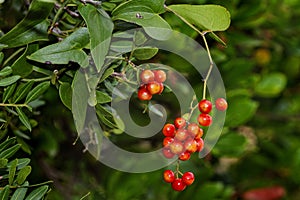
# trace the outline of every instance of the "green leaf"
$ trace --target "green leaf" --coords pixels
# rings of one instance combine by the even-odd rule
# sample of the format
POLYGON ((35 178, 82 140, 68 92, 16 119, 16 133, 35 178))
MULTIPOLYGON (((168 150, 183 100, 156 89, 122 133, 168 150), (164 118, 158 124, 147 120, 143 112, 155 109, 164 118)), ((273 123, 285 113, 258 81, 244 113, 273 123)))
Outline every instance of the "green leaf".
POLYGON ((30 131, 31 131, 31 126, 30 122, 28 118, 25 114, 21 109, 22 108, 16 107, 16 110, 18 114, 20 120, 26 128, 30 131))
POLYGON ((182 17, 190 23, 194 25, 201 30, 216 31, 222 31, 227 30, 230 24, 230 14, 227 9, 221 6, 217 5, 193 5, 181 4, 179 5, 173 5, 167 6, 174 12, 182 17))
POLYGON ((83 131, 85 121, 87 112, 88 101, 90 94, 87 86, 87 82, 85 78, 85 74, 79 70, 78 70, 75 75, 73 80, 72 87, 72 111, 74 119, 76 129, 79 134, 83 131))
POLYGON ((12 68, 8 66, 4 68, 0 71, 0 76, 4 77, 5 76, 10 75, 12 72, 12 68))
POLYGON ((284 89, 286 85, 287 81, 287 79, 285 75, 281 73, 271 73, 273 74, 268 74, 264 76, 260 82, 259 82, 255 88, 255 92, 258 96, 265 97, 275 97, 279 95, 284 89))
POLYGON ((15 83, 5 88, 3 95, 3 103, 4 103, 11 97, 14 92, 17 85, 17 83, 15 83))
MULTIPOLYGON (((1 65, 4 59, 4 53, 3 52, 0 52, 0 66, 1 65)), ((1 43, 0 45, 0 51, 1 51, 1 43)))
MULTIPOLYGON (((23 200, 25 198, 28 188, 26 187, 20 187, 22 188, 18 188, 13 194, 11 198, 11 200, 23 200)), ((26 182, 21 186, 29 186, 29 184, 30 183, 26 182)))
POLYGON ((215 155, 221 156, 234 157, 238 157, 242 155, 244 153, 246 145, 246 138, 243 136, 235 132, 231 132, 221 136, 219 140, 215 146, 212 151, 215 155))
POLYGON ((121 13, 113 17, 113 20, 122 20, 127 22, 134 23, 138 25, 143 27, 146 33, 151 37, 157 40, 165 40, 169 38, 171 32, 171 28, 169 24, 161 17, 157 14, 150 11, 149 12, 140 11, 138 14, 141 17, 137 17, 137 16, 137 12, 129 12, 121 13))
POLYGON ((33 101, 39 98, 50 86, 50 82, 48 81, 44 82, 43 82, 38 85, 31 90, 28 94, 26 98, 25 103, 28 103, 33 101))
POLYGON ((16 168, 18 163, 18 159, 16 159, 12 161, 11 164, 11 165, 9 169, 9 185, 12 185, 13 183, 16 171, 16 168))
POLYGON ((48 190, 48 186, 44 185, 46 186, 42 186, 34 190, 27 196, 25 200, 38 200, 42 199, 47 192, 48 190))
POLYGON ((105 58, 109 50, 112 33, 114 26, 112 21, 108 14, 103 10, 95 8, 94 6, 88 4, 86 5, 80 5, 79 7, 79 11, 82 16, 84 19, 87 25, 90 37, 91 53, 95 64, 98 71, 99 72, 104 64, 105 58))
POLYGON ((120 14, 123 13, 133 12, 135 11, 140 12, 144 11, 145 12, 150 12, 160 14, 165 12, 164 5, 165 1, 163 0, 150 0, 152 1, 146 0, 130 0, 121 4, 117 7, 114 10, 112 14, 113 15, 115 16, 120 14))
POLYGON ((234 97, 228 99, 228 104, 229 106, 226 114, 227 114, 226 118, 225 125, 231 127, 235 127, 239 125, 243 124, 250 120, 254 115, 257 109, 258 105, 258 103, 246 97, 234 97))
POLYGON ((109 77, 109 76, 113 74, 114 70, 113 68, 108 68, 101 77, 99 81, 99 83, 103 82, 103 81, 109 77))
POLYGON ((32 169, 31 166, 27 166, 23 168, 19 171, 16 179, 17 183, 18 184, 20 185, 24 183, 26 179, 31 172, 32 169))
POLYGON ((80 28, 67 37, 61 42, 50 45, 43 48, 35 52, 29 56, 27 56, 28 59, 43 63, 49 61, 54 64, 67 64, 71 61, 76 62, 80 65, 84 67, 88 66, 88 58, 86 54, 82 49, 88 45, 89 41, 89 37, 88 32, 86 28, 80 28))
POLYGON ((14 144, 16 142, 16 138, 14 137, 12 138, 10 138, 6 140, 0 144, 0 152, 4 151, 6 148, 12 144, 14 144))
MULTIPOLYGON (((20 158, 19 160, 18 158, 17 170, 19 170, 23 168, 29 164, 30 163, 30 159, 28 158, 20 158)), ((7 166, 8 167, 10 167, 12 165, 12 161, 8 163, 7 166)))
POLYGON ((16 103, 23 99, 23 97, 24 99, 30 90, 31 92, 31 89, 34 83, 34 81, 29 81, 29 82, 21 84, 17 87, 16 91, 13 97, 13 102, 16 103))
POLYGON ((0 87, 5 87, 10 85, 18 81, 21 77, 22 76, 16 75, 12 76, 9 76, 11 77, 4 78, 0 80, 0 87))
POLYGON ((133 55, 136 59, 141 60, 146 60, 150 59, 155 56, 158 52, 159 49, 158 48, 146 47, 140 47, 142 48, 138 48, 134 50, 133 55))
POLYGON ((0 158, 0 168, 5 168, 8 162, 8 160, 6 159, 0 158))
POLYGON ((0 153, 0 158, 9 158, 15 154, 20 148, 22 146, 19 144, 17 144, 5 150, 0 153))
POLYGON ((111 95, 110 97, 108 94, 101 91, 98 91, 97 89, 96 94, 97 103, 102 104, 107 103, 112 101, 111 95))
POLYGON ((49 22, 46 19, 52 10, 54 3, 53 1, 34 0, 31 4, 28 13, 22 21, 18 23, 15 27, 2 37, 0 39, 0 43, 8 45, 6 48, 10 48, 24 45, 35 41, 48 40, 48 35, 47 30, 49 26, 49 22))
POLYGON ((4 189, 0 191, 0 200, 8 200, 10 191, 10 189, 9 185, 7 185, 3 188, 4 189))
POLYGON ((68 82, 64 82, 60 85, 59 90, 59 95, 62 102, 67 108, 71 110, 72 108, 72 89, 71 84, 67 83, 68 82))
POLYGON ((14 75, 19 75, 23 77, 25 77, 29 75, 33 70, 33 65, 27 62, 27 60, 26 56, 31 54, 37 50, 38 49, 38 45, 37 44, 33 44, 28 46, 27 47, 24 53, 13 63, 11 67, 14 75))

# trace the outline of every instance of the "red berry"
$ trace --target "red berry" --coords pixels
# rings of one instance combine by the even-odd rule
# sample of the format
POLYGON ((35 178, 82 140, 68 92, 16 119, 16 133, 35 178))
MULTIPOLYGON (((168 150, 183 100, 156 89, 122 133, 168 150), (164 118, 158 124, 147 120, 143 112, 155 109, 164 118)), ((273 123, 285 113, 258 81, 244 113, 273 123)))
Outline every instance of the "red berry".
POLYGON ((172 137, 165 137, 163 141, 163 146, 165 147, 169 147, 169 146, 174 140, 174 138, 172 137))
POLYGON ((154 70, 153 73, 154 73, 155 81, 156 81, 160 83, 164 82, 166 79, 166 73, 162 70, 154 70))
POLYGON ((175 135, 175 126, 172 124, 166 124, 163 128, 162 133, 163 131, 164 136, 169 137, 174 137, 175 135))
POLYGON ((196 138, 195 137, 200 134, 201 130, 202 130, 203 133, 203 130, 197 125, 199 124, 194 123, 190 123, 189 125, 188 123, 187 130, 188 132, 192 138, 196 138))
POLYGON ((179 141, 176 140, 172 143, 171 143, 169 147, 170 149, 173 154, 177 154, 177 155, 181 154, 184 150, 183 144, 179 141))
POLYGON ((160 91, 157 93, 160 94, 163 92, 164 88, 164 87, 163 83, 159 83, 160 87, 160 91))
POLYGON ((140 75, 140 78, 143 84, 144 83, 146 84, 152 81, 154 81, 154 73, 150 70, 143 70, 140 75))
POLYGON ((204 146, 204 142, 202 138, 194 140, 197 142, 197 152, 199 152, 203 150, 204 146))
POLYGON ((198 103, 198 107, 200 111, 200 112, 208 114, 212 109, 212 105, 211 101, 207 100, 208 99, 204 99, 202 100, 198 103))
POLYGON ((185 150, 191 153, 193 153, 197 151, 198 147, 197 141, 192 138, 190 138, 184 142, 184 146, 185 150))
POLYGON ((210 126, 212 123, 212 118, 209 114, 201 113, 198 117, 198 121, 200 125, 205 126, 210 126))
POLYGON ((173 171, 171 170, 165 170, 163 174, 164 181, 168 183, 170 183, 174 182, 175 178, 175 175, 173 171))
POLYGON ((180 160, 185 161, 190 159, 191 155, 191 153, 187 151, 186 151, 182 153, 181 153, 179 157, 180 160))
POLYGON ((163 148, 162 151, 163 155, 167 158, 169 159, 174 157, 175 154, 171 152, 172 151, 168 148, 163 148))
POLYGON ((187 185, 191 185, 194 181, 195 180, 194 175, 192 172, 185 172, 182 177, 182 181, 187 185))
POLYGON ((176 178, 172 184, 172 186, 173 190, 178 191, 183 191, 186 187, 186 185, 181 178, 176 178))
POLYGON ((144 101, 145 100, 151 100, 152 96, 152 95, 146 88, 142 87, 140 89, 139 87, 138 93, 138 97, 139 99, 144 101))
POLYGON ((221 111, 225 111, 226 110, 228 106, 227 101, 223 98, 219 98, 215 101, 215 105, 217 109, 221 111))
POLYGON ((187 139, 188 135, 189 135, 186 129, 178 129, 175 134, 175 139, 180 140, 178 141, 183 141, 187 139))
POLYGON ((154 94, 158 94, 160 92, 161 88, 160 84, 158 82, 152 81, 153 82, 149 82, 147 85, 147 89, 152 95, 154 94))
POLYGON ((186 125, 186 120, 183 118, 179 117, 175 119, 174 123, 175 127, 179 129, 180 128, 184 128, 186 125))

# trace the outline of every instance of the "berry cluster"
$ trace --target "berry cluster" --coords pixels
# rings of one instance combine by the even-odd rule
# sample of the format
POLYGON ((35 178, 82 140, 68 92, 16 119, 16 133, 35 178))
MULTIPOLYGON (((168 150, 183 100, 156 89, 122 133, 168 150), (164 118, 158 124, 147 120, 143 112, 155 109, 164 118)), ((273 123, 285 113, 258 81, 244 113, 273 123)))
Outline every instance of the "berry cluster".
MULTIPOLYGON (((192 122, 187 122, 184 118, 180 117, 176 118, 173 124, 169 123, 164 125, 162 132, 165 137, 163 141, 163 147, 162 154, 167 158, 173 158, 175 155, 178 156, 177 168, 175 173, 171 170, 164 170, 164 178, 165 182, 172 184, 172 188, 176 191, 183 191, 186 187, 194 182, 194 176, 192 172, 187 172, 183 174, 179 171, 179 160, 184 161, 189 160, 192 154, 196 152, 200 152, 204 146, 204 142, 202 138, 203 134, 203 129, 199 126, 210 126, 212 123, 212 118, 209 114, 211 111, 213 106, 210 100, 204 99, 199 102, 197 106, 199 109, 200 113, 197 120, 199 124, 192 122), (180 179, 179 174, 183 176, 180 179)), ((215 106, 217 110, 221 111, 225 111, 227 108, 227 101, 223 98, 218 98, 215 102, 215 106)))
POLYGON ((192 172, 185 172, 184 174, 180 174, 182 175, 180 179, 180 177, 178 177, 178 171, 175 178, 175 173, 171 170, 165 170, 163 174, 164 180, 165 182, 170 183, 171 183, 172 188, 176 191, 183 191, 186 187, 187 186, 191 185, 194 181, 195 180, 194 175, 192 172))
POLYGON ((163 92, 164 88, 163 82, 166 80, 166 73, 162 70, 153 70, 145 69, 147 70, 143 70, 140 74, 141 85, 138 90, 138 98, 141 100, 151 100, 152 96, 155 94, 160 94, 163 92))

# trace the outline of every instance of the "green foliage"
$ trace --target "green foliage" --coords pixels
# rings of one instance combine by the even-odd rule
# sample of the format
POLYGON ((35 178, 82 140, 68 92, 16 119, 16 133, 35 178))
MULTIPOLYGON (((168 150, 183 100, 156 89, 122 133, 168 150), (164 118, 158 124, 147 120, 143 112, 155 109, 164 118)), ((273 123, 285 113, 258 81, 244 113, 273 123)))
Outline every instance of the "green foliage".
MULTIPOLYGON (((299 115, 300 109, 299 80, 300 70, 299 37, 300 27, 298 22, 300 6, 299 1, 287 0, 282 2, 259 0, 248 2, 238 0, 232 1, 184 0, 174 1, 152 0, 110 0, 101 2, 97 1, 64 1, 60 2, 33 0, 28 8, 22 1, 0 3, 0 141, 0 199, 45 199, 50 189, 49 199, 81 199, 86 193, 86 199, 223 199, 242 198, 243 193, 249 189, 277 185, 284 187, 287 192, 286 199, 300 199, 299 189, 300 177, 298 171, 300 166, 299 115), (214 40, 207 39, 214 60, 220 71, 226 87, 229 106, 222 135, 210 154, 204 158, 192 157, 191 162, 182 165, 183 170, 195 171, 196 183, 182 193, 174 193, 169 186, 161 181, 161 170, 145 174, 132 175, 112 170, 104 166, 99 166, 86 154, 82 154, 83 146, 77 140, 79 136, 75 132, 88 131, 95 134, 100 145, 94 147, 92 136, 85 143, 98 158, 100 154, 102 137, 107 137, 122 147, 139 152, 150 151, 161 146, 161 137, 151 138, 151 142, 142 139, 137 141, 123 133, 127 127, 110 106, 112 90, 120 83, 128 85, 134 91, 139 81, 138 73, 141 69, 154 67, 142 64, 154 62, 162 63, 181 72, 189 80, 199 99, 204 85, 188 63, 174 54, 160 51, 156 46, 146 44, 151 38, 162 41, 168 39, 171 30, 177 30, 203 42, 199 34, 208 33, 214 40), (88 107, 94 107, 104 134, 90 121, 86 111, 88 107), (30 184, 31 181, 39 182, 43 179, 52 179, 56 182, 52 187, 47 184, 30 184), (143 29, 133 33, 119 33, 139 26, 143 29), (84 129, 84 123, 88 124, 88 130, 84 129)), ((164 93, 152 101, 164 104, 170 121, 174 119, 179 111, 176 98, 172 93, 171 87, 166 84, 164 93)), ((130 114, 138 123, 146 125, 150 120, 142 113, 148 109, 133 96, 130 114)), ((114 91, 120 100, 126 95, 125 90, 114 91)), ((162 111, 156 110, 156 114, 160 115, 162 111)))

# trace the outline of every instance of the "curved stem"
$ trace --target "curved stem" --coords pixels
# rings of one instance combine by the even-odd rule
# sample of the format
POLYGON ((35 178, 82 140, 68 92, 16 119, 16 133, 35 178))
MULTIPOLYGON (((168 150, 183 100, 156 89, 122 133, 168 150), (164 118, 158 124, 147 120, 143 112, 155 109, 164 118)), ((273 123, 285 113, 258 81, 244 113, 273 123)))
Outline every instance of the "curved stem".
POLYGON ((30 108, 30 106, 26 104, 12 104, 0 103, 0 107, 25 107, 30 108))

